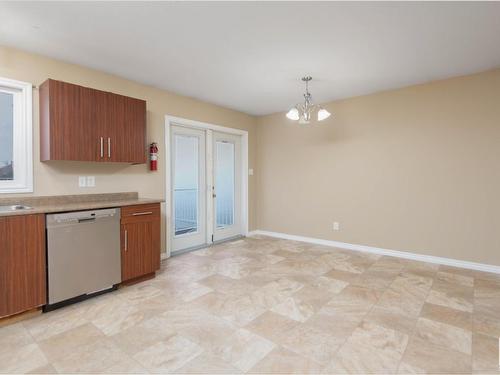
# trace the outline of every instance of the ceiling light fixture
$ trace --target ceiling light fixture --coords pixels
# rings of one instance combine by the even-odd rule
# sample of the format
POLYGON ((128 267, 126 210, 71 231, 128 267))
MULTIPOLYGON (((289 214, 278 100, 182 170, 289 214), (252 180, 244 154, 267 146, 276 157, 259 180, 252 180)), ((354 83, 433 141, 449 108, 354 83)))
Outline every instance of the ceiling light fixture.
POLYGON ((300 124, 309 124, 311 119, 314 112, 316 112, 318 122, 319 121, 323 121, 331 115, 327 110, 318 105, 313 104, 311 95, 308 90, 308 85, 312 78, 311 76, 302 77, 302 81, 305 82, 306 87, 306 91, 304 94, 304 104, 298 104, 287 112, 286 117, 291 120, 295 121, 299 121, 300 124))

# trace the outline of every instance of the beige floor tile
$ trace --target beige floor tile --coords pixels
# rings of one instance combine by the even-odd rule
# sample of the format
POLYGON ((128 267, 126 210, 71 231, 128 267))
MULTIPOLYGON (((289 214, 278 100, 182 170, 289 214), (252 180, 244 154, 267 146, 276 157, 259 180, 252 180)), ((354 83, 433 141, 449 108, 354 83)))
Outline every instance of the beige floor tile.
POLYGON ((131 304, 123 299, 119 301, 114 301, 105 305, 95 306, 95 308, 88 311, 88 317, 94 325, 107 335, 112 335, 131 327, 137 324, 144 319, 144 315, 137 304, 131 304))
POLYGON ((124 352, 130 355, 133 355, 147 347, 155 344, 160 341, 165 341, 176 334, 176 330, 169 320, 169 319, 163 316, 155 316, 136 325, 110 336, 114 343, 124 352))
POLYGON ((349 285, 349 283, 345 281, 325 276, 320 276, 314 280, 310 285, 315 288, 319 291, 324 292, 335 294, 340 293, 343 289, 349 285))
POLYGON ((353 332, 344 345, 340 348, 331 364, 327 368, 327 370, 354 373, 395 373, 408 342, 408 336, 398 331, 392 330, 370 323, 365 322, 353 332))
POLYGON ((392 373, 455 373, 460 372, 495 373, 495 346, 500 335, 500 276, 481 272, 278 239, 264 237, 242 239, 174 257, 163 262, 156 278, 9 326, 0 328, 0 372, 43 372, 137 373, 152 372, 201 373, 286 372, 333 373, 361 372, 392 373), (407 340, 406 350, 400 359, 407 340))
POLYGON ((202 353, 204 349, 195 343, 179 335, 175 335, 167 340, 159 342, 135 354, 133 358, 149 371, 155 373, 163 373, 174 372, 202 353))
POLYGON ((490 315, 483 314, 476 312, 473 315, 473 326, 474 332, 494 337, 500 337, 500 314, 494 318, 490 315))
POLYGON ((467 373, 471 373, 471 356, 455 350, 432 344, 427 341, 412 336, 408 344, 402 360, 407 365, 417 369, 421 369, 427 373, 438 374, 467 373))
POLYGON ((212 348, 212 354, 217 356, 230 363, 240 370, 246 372, 261 360, 275 347, 274 343, 245 329, 240 329, 223 344, 212 348))
POLYGON ((243 280, 245 279, 236 280, 220 275, 216 274, 200 280, 199 283, 204 285, 218 292, 231 295, 237 295, 235 296, 246 294, 258 288, 243 280))
POLYGON ((147 370, 143 367, 135 360, 129 357, 121 359, 121 361, 104 370, 103 373, 108 374, 148 374, 147 370))
POLYGON ((454 284, 458 284, 467 287, 473 287, 474 285, 474 278, 469 276, 465 276, 460 274, 441 271, 439 271, 436 275, 436 279, 442 281, 443 281, 454 284))
POLYGON ((12 350, 6 351, 0 353, 0 373, 10 374, 19 373, 25 373, 41 367, 48 365, 48 361, 41 350, 39 349, 38 344, 32 343, 24 346, 17 347, 12 350))
POLYGON ((394 280, 399 272, 386 271, 384 270, 372 270, 370 267, 368 270, 361 274, 357 280, 352 282, 352 285, 383 290, 387 288, 394 280))
POLYGON ((357 280, 360 276, 360 274, 351 272, 336 270, 334 269, 323 275, 326 277, 346 282, 346 283, 351 284, 357 280))
POLYGON ((106 337, 103 333, 92 324, 90 323, 72 329, 38 342, 40 348, 50 362, 54 362, 59 358, 66 356, 70 354, 82 346, 90 344, 97 340, 106 337))
POLYGON ((381 295, 381 292, 374 289, 349 285, 341 292, 337 294, 324 306, 318 311, 320 312, 332 315, 346 313, 352 314, 355 312, 365 315, 371 308, 377 302, 381 295))
POLYGON ((287 297, 284 301, 272 307, 271 311, 272 311, 299 322, 305 322, 314 314, 315 310, 314 306, 300 298, 295 296, 290 296, 292 297, 287 297))
POLYGON ((353 307, 350 311, 344 311, 341 313, 336 313, 332 314, 328 312, 319 312, 314 315, 304 324, 326 333, 337 339, 342 339, 344 340, 351 335, 354 330, 361 324, 363 318, 366 314, 365 309, 361 310, 357 307, 353 307))
POLYGON ((182 367, 175 371, 176 373, 181 374, 238 374, 243 372, 229 363, 218 357, 210 353, 205 352, 190 361, 182 367))
POLYGON ((82 346, 67 355, 61 357, 56 361, 52 363, 55 369, 60 373, 101 373, 112 366, 123 361, 126 361, 128 357, 109 339, 103 339, 97 340, 90 344, 82 346))
POLYGON ((291 351, 299 354, 307 358, 311 359, 320 364, 325 365, 331 361, 335 353, 346 340, 349 334, 341 335, 334 335, 327 331, 318 329, 316 326, 308 324, 300 324, 287 331, 287 334, 282 336, 278 342, 284 347, 291 351))
POLYGON ((224 342, 227 338, 234 334, 238 328, 236 325, 226 320, 211 314, 207 314, 199 319, 183 326, 177 328, 178 333, 208 350, 209 349, 224 342))
POLYGON ((440 290, 436 290, 432 289, 429 293, 428 297, 426 302, 455 309, 467 312, 473 312, 473 303, 471 298, 467 298, 459 294, 455 294, 453 293, 440 290))
POLYGON ((22 323, 17 323, 11 325, 0 327, 0 355, 8 350, 21 347, 34 343, 34 340, 23 325, 22 323))
POLYGON ((300 324, 300 323, 280 314, 271 311, 267 311, 246 325, 244 328, 273 342, 278 342, 288 335, 292 329, 300 324))
POLYGON ((145 283, 140 283, 126 288, 121 288, 116 292, 116 296, 124 300, 130 304, 140 304, 144 301, 162 294, 161 290, 149 284, 145 283))
POLYGON ((28 374, 57 374, 57 372, 53 366, 49 364, 39 367, 38 367, 28 372, 28 374))
POLYGON ((277 347, 273 350, 263 359, 254 366, 248 373, 263 374, 316 374, 320 372, 322 368, 322 366, 310 359, 301 356, 284 348, 277 347))
POLYGON ((423 307, 420 315, 421 317, 448 324, 467 330, 472 331, 472 314, 464 311, 458 310, 443 306, 427 303, 425 303, 423 307))
POLYGON ((500 373, 500 361, 499 357, 500 353, 499 344, 499 339, 496 337, 492 337, 479 334, 474 334, 472 340, 472 365, 474 373, 500 373))
POLYGON ((446 347, 466 354, 471 354, 472 338, 471 331, 465 330, 454 326, 424 318, 419 318, 415 331, 415 336, 423 341, 427 341, 435 345, 446 347))
POLYGON ((399 312, 392 309, 376 305, 375 305, 366 316, 364 319, 364 321, 370 322, 387 328, 396 330, 409 335, 413 333, 415 326, 417 322, 417 317, 399 312))
POLYGON ((80 308, 75 308, 74 306, 70 306, 58 310, 46 313, 29 320, 27 320, 22 323, 35 340, 42 340, 74 328, 89 322, 88 317, 85 313, 84 309, 80 308))
POLYGON ((404 375, 409 374, 427 374, 427 371, 423 369, 416 366, 411 365, 405 362, 401 361, 398 368, 397 373, 398 374, 404 375))

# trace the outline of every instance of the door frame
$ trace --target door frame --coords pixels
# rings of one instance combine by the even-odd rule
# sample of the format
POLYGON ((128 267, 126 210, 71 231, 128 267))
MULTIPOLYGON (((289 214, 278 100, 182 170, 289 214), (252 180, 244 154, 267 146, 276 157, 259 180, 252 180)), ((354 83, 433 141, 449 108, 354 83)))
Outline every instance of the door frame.
MULTIPOLYGON (((241 229, 244 236, 248 235, 249 196, 248 183, 248 131, 217 125, 178 117, 169 115, 165 115, 165 167, 166 173, 165 177, 166 229, 166 256, 170 258, 173 237, 171 232, 172 220, 172 203, 171 158, 170 141, 171 125, 198 129, 199 130, 209 130, 241 136, 241 200, 241 229)), ((207 208, 206 212, 209 217, 214 216, 207 213, 213 213, 212 184, 213 186, 212 176, 207 173, 206 180, 207 208)), ((210 244, 214 228, 213 222, 207 221, 206 242, 210 244)), ((211 151, 206 154, 206 165, 211 167, 213 164, 213 156, 211 151)), ((212 143, 213 139, 209 131, 206 135, 206 143, 212 143)), ((211 150, 211 148, 206 149, 211 150)))

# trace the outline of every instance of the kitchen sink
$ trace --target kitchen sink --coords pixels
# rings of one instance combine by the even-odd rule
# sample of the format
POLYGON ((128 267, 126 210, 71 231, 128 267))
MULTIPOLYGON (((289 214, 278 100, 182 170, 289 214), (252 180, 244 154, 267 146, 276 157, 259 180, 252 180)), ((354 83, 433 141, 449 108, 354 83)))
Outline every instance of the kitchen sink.
POLYGON ((15 211, 28 210, 32 209, 32 207, 24 205, 18 204, 14 204, 16 205, 10 205, 0 206, 0 212, 11 212, 15 211))

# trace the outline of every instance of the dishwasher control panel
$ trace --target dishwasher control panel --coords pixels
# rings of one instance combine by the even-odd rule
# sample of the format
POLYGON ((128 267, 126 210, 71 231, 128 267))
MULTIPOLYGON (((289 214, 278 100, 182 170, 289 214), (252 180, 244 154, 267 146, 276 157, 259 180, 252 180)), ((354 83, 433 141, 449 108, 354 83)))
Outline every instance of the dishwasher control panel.
POLYGON ((120 210, 117 208, 113 208, 109 209, 104 209, 84 211, 80 211, 64 213, 47 215, 47 226, 53 223, 67 223, 88 221, 92 221, 98 219, 109 217, 114 217, 115 215, 119 215, 120 210))

